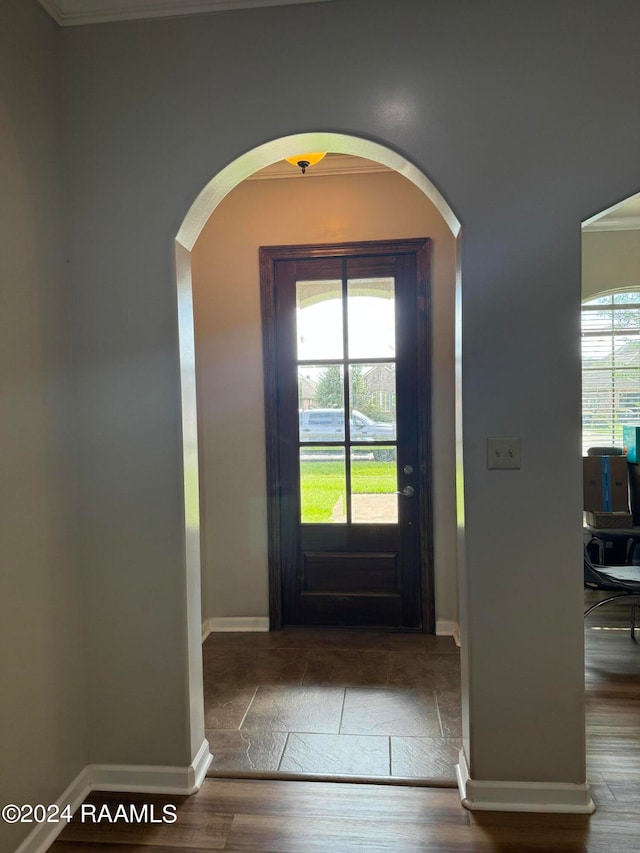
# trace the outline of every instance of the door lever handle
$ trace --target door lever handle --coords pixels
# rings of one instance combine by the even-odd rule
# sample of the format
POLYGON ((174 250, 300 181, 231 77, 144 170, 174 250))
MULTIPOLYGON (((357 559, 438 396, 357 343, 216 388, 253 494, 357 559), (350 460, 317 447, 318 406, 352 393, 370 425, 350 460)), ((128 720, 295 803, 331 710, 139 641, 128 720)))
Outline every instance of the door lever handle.
POLYGON ((396 494, 405 496, 410 497, 414 496, 415 490, 412 486, 408 485, 401 490, 396 492, 396 494))

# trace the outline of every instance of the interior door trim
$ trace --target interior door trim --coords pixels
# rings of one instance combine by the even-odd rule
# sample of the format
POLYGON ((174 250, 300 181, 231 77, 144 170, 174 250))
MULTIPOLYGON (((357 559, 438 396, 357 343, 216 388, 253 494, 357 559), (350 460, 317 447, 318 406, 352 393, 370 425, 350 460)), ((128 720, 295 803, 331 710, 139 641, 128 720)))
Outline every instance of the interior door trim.
POLYGON ((281 629, 283 625, 280 524, 280 480, 277 349, 276 316, 275 264, 279 261, 360 256, 413 254, 416 259, 418 407, 419 511, 419 540, 421 571, 421 604, 423 633, 435 633, 434 573, 433 558, 433 527, 431 441, 431 345, 430 270, 431 241, 428 237, 401 240, 370 241, 351 243, 295 245, 259 247, 259 263, 263 340, 267 498, 269 603, 271 631, 281 629))

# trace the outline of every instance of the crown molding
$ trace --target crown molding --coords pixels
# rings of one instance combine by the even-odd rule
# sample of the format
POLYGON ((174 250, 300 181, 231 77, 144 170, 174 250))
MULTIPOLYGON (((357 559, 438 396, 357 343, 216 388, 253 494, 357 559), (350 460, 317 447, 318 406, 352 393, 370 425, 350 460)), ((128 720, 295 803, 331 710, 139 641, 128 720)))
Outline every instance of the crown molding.
POLYGON ((155 18, 184 16, 242 9, 250 9, 262 7, 304 4, 322 2, 335 2, 335 0, 39 0, 40 4, 61 27, 155 18))
MULTIPOLYGON (((385 172, 393 171, 383 164, 354 156, 330 153, 326 158, 316 165, 308 168, 303 180, 311 178, 385 172)), ((303 179, 300 169, 283 160, 275 163, 253 174, 246 179, 247 181, 282 179, 303 179)))
POLYGON ((584 232, 621 231, 640 230, 640 216, 626 216, 624 217, 604 217, 598 220, 594 220, 583 227, 584 232))

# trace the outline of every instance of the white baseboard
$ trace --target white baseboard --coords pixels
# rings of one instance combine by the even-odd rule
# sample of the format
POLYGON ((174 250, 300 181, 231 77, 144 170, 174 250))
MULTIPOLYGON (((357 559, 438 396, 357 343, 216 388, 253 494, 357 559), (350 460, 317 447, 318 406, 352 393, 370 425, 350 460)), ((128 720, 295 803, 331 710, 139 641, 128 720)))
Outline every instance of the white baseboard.
MULTIPOLYGON (((68 804, 71 814, 76 811, 92 790, 101 791, 133 792, 158 794, 191 795, 201 787, 212 759, 208 742, 204 740, 194 760, 188 767, 119 765, 87 765, 78 775, 56 801, 61 812, 68 804)), ((66 819, 59 822, 38 824, 17 849, 14 853, 45 853, 67 824, 66 819)))
POLYGON ((163 794, 188 795, 193 794, 200 788, 212 759, 208 743, 205 739, 192 763, 187 767, 172 766, 114 765, 90 765, 91 789, 101 791, 136 792, 163 794))
MULTIPOLYGON (((53 843, 58 835, 67 826, 67 821, 63 819, 58 823, 44 823, 35 825, 34 829, 24 840, 14 853, 45 853, 53 843)), ((61 811, 68 805, 71 813, 75 812, 91 791, 89 766, 86 766, 75 778, 63 793, 57 799, 55 803, 61 811)))
POLYGON ((210 633, 223 632, 269 632, 269 617, 212 617, 204 620, 202 628, 202 639, 205 640, 210 633))
POLYGON ((462 805, 469 810, 494 811, 592 814, 595 810, 595 806, 591 797, 589 784, 522 782, 509 782, 474 780, 470 778, 466 758, 462 749, 459 756, 459 762, 455 767, 462 805))
POLYGON ((210 745, 206 738, 202 744, 191 765, 193 772, 193 790, 189 793, 194 793, 200 789, 206 777, 207 772, 213 760, 213 756, 210 751, 210 745))
POLYGON ((460 647, 460 628, 458 622, 447 620, 436 620, 436 635, 448 636, 452 636, 457 646, 460 647))

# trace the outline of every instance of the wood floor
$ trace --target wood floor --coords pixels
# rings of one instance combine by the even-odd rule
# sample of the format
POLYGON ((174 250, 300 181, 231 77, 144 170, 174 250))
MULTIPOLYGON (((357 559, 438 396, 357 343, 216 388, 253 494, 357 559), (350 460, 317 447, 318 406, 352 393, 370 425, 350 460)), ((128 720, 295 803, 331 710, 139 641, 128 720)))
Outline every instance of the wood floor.
POLYGON ((51 853, 197 853, 221 849, 229 853, 361 853, 483 853, 487 851, 514 853, 640 853, 640 646, 630 640, 626 626, 626 609, 612 607, 596 612, 585 629, 587 709, 588 772, 598 810, 593 816, 490 813, 470 813, 461 807, 457 790, 408 786, 242 779, 207 779, 198 794, 188 798, 142 795, 92 794, 89 802, 114 808, 119 804, 154 803, 158 812, 168 803, 177 805, 177 822, 171 825, 71 823, 51 849, 51 853))
MULTIPOLYGON (((617 802, 626 802, 640 806, 640 642, 631 640, 629 630, 629 606, 610 605, 596 610, 588 619, 585 629, 585 675, 586 699, 587 775, 601 803, 613 796, 617 802)), ((601 593, 585 593, 586 605, 604 597, 601 593)), ((640 639, 640 632, 636 631, 636 640, 640 639)))
POLYGON ((210 774, 269 775, 277 772, 306 777, 348 777, 372 779, 413 778, 455 785, 455 766, 461 746, 460 653, 452 638, 373 631, 334 631, 302 630, 267 633, 210 635, 203 647, 206 735, 214 757, 210 774))

